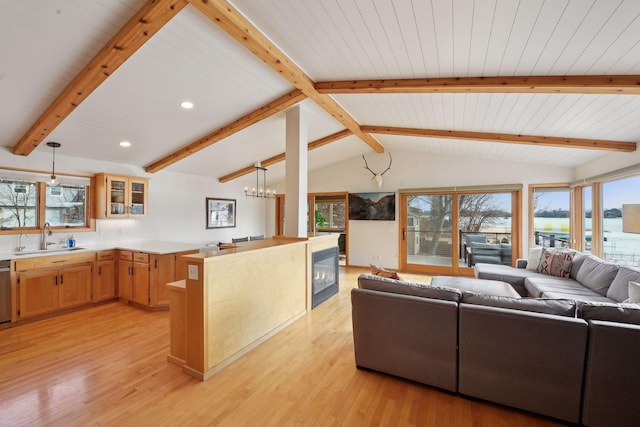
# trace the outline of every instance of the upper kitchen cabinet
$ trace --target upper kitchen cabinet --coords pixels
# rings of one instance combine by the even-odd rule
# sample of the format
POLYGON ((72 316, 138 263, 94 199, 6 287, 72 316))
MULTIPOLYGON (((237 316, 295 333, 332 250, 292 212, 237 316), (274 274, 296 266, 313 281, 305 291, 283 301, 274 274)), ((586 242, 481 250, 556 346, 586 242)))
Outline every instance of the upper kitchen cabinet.
POLYGON ((144 178, 127 176, 116 176, 103 173, 99 173, 94 176, 95 200, 95 216, 100 219, 111 218, 133 218, 146 216, 148 208, 148 179, 144 178))

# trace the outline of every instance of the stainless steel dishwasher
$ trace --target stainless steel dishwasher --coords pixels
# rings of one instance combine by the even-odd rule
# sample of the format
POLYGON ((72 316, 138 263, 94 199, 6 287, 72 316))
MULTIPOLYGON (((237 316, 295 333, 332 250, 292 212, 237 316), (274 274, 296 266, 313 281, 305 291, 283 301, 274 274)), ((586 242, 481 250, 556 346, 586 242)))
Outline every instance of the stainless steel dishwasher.
POLYGON ((10 260, 0 260, 0 323, 11 322, 11 294, 10 271, 10 260))

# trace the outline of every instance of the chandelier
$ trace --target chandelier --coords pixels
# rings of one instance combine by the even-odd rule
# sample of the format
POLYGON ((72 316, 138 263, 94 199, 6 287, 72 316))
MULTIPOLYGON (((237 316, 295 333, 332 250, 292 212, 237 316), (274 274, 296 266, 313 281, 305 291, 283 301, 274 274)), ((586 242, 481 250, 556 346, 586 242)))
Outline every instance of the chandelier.
POLYGON ((244 191, 246 197, 259 198, 266 198, 270 199, 275 198, 275 190, 267 189, 266 178, 266 174, 267 168, 263 167, 259 161, 254 166, 256 173, 256 186, 250 189, 249 187, 245 186, 244 191), (262 172, 262 185, 260 185, 260 172, 262 172))

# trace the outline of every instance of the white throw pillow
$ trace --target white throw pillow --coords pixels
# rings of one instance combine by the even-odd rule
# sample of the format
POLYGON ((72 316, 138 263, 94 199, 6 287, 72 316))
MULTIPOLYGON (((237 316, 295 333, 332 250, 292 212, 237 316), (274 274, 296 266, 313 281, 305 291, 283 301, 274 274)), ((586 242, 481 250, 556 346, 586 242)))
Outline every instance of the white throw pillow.
POLYGON ((541 257, 543 247, 534 247, 529 250, 526 269, 528 270, 535 271, 538 269, 538 267, 541 257))
POLYGON ((640 303, 640 283, 632 281, 629 281, 629 298, 628 302, 633 303, 640 303))

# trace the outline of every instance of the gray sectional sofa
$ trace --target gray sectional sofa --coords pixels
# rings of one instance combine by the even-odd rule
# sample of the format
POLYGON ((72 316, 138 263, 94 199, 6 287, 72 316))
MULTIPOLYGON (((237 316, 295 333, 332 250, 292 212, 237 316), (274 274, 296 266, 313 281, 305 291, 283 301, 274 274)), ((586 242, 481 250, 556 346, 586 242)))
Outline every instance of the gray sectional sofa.
POLYGON ((472 397, 487 400, 571 422, 590 426, 637 425, 636 405, 640 396, 640 304, 631 304, 558 298, 506 296, 498 294, 470 292, 468 286, 456 287, 455 280, 433 280, 450 286, 437 286, 383 278, 363 273, 351 294, 355 360, 357 366, 390 374, 472 397))
POLYGON ((573 251, 572 259, 566 270, 566 277, 554 275, 542 272, 538 265, 530 266, 532 256, 528 259, 517 260, 515 268, 510 266, 481 263, 474 265, 475 277, 480 279, 497 280, 506 282, 512 285, 520 295, 524 296, 550 298, 567 298, 581 301, 615 303, 620 303, 629 298, 628 287, 628 281, 640 281, 640 269, 623 266, 608 262, 597 257, 573 251))

